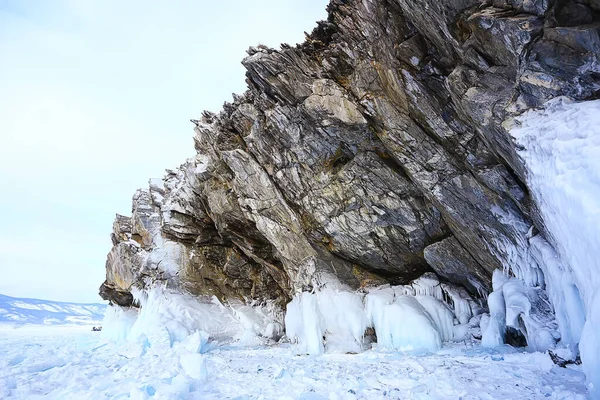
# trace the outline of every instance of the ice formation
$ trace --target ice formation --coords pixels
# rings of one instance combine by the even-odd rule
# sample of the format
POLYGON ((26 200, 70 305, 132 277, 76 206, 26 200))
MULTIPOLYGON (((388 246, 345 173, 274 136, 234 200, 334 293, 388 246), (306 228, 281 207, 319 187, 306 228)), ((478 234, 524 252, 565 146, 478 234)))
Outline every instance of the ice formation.
POLYGON ((256 306, 237 304, 223 305, 215 298, 200 299, 184 294, 167 290, 161 286, 156 286, 148 290, 133 292, 140 309, 129 309, 116 306, 108 306, 103 325, 103 336, 114 341, 124 340, 149 344, 166 341, 172 346, 176 343, 184 342, 190 336, 197 335, 219 341, 236 342, 245 345, 262 344, 270 339, 278 340, 282 333, 281 324, 276 314, 267 306, 256 306))
POLYGON ((106 310, 104 319, 102 325, 103 329, 102 332, 102 336, 113 341, 119 341, 124 340, 127 338, 132 326, 134 325, 138 317, 138 313, 136 309, 130 309, 121 307, 116 305, 114 306, 108 306, 106 310))
POLYGON ((367 300, 373 309, 371 312, 373 316, 372 324, 377 335, 378 347, 402 350, 425 349, 433 352, 439 350, 442 344, 440 333, 437 329, 433 319, 424 307, 418 302, 414 296, 405 295, 395 296, 392 302, 385 301, 391 299, 386 295, 384 301, 378 292, 368 293, 367 298, 374 296, 378 300, 372 301, 367 300))
POLYGON ((499 290, 491 293, 488 297, 488 305, 490 313, 489 319, 486 319, 486 321, 481 328, 482 330, 482 345, 488 347, 493 347, 498 346, 504 343, 506 326, 505 321, 506 316, 503 292, 499 290))
POLYGON ((298 353, 319 354, 326 352, 358 352, 364 350, 368 343, 364 337, 367 328, 373 328, 376 335, 378 348, 403 350, 422 349, 434 352, 440 349, 443 342, 455 340, 455 327, 462 326, 458 329, 460 340, 466 335, 463 331, 470 327, 466 325, 472 316, 475 303, 466 293, 451 285, 440 283, 435 275, 428 273, 408 285, 372 287, 367 293, 358 293, 328 288, 312 293, 305 292, 298 295, 288 305, 285 319, 287 336, 297 344, 298 353))
POLYGON ((358 352, 362 350, 362 341, 365 330, 368 325, 361 296, 358 294, 330 289, 326 289, 315 294, 304 292, 297 296, 288 304, 285 319, 287 336, 298 342, 298 352, 313 354, 320 354, 325 351, 332 352, 358 352))
POLYGON ((551 312, 552 308, 544 290, 539 286, 530 286, 522 279, 507 276, 504 271, 496 270, 493 275, 493 292, 488 296, 489 318, 484 329, 482 326, 482 344, 487 347, 494 347, 505 343, 505 333, 507 328, 512 328, 522 333, 527 341, 528 348, 533 351, 545 351, 554 347, 560 337, 554 315, 551 312))
POLYGON ((519 118, 511 133, 522 150, 518 152, 526 164, 528 185, 543 219, 548 238, 553 244, 557 254, 538 236, 530 239, 532 255, 544 272, 548 293, 554 307, 564 344, 573 347, 578 343, 582 361, 593 395, 600 396, 600 294, 600 231, 598 227, 600 212, 600 100, 574 103, 563 97, 549 102, 543 110, 527 112, 519 118))

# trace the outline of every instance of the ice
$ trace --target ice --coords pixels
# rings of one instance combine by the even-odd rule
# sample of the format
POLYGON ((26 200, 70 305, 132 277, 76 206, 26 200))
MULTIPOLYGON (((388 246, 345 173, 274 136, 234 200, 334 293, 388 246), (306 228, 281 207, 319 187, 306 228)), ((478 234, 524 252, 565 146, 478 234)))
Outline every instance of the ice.
POLYGON ((470 324, 460 324, 458 325, 454 325, 453 328, 453 340, 458 342, 459 341, 467 340, 470 339, 471 326, 468 325, 470 324))
POLYGON ((562 97, 548 103, 543 110, 526 112, 512 127, 511 133, 520 148, 519 154, 526 164, 528 187, 543 219, 548 238, 558 253, 556 258, 539 240, 531 240, 534 254, 545 273, 550 294, 565 341, 571 341, 570 345, 576 345, 578 338, 582 362, 595 397, 600 397, 600 287, 600 168, 600 101, 596 100, 579 103, 574 103, 562 97), (582 314, 587 318, 581 330, 582 314))
POLYGON ((433 297, 420 295, 415 297, 420 304, 427 312, 433 321, 436 329, 439 333, 442 341, 447 341, 454 340, 454 321, 455 315, 449 310, 447 306, 437 299, 433 297))
POLYGON ((381 331, 376 331, 378 342, 382 347, 391 346, 391 337, 385 330, 388 324, 387 317, 385 313, 385 308, 393 303, 396 295, 392 287, 379 288, 371 289, 365 298, 365 310, 370 326, 375 328, 376 330, 378 326, 381 331))
POLYGON ((361 295, 345 291, 336 290, 327 288, 317 293, 302 293, 294 298, 288 305, 285 319, 287 336, 292 340, 298 343, 298 351, 302 353, 315 354, 321 354, 325 352, 359 352, 363 350, 363 336, 368 325, 368 321, 365 313, 361 295))
POLYGON ((460 324, 466 324, 474 314, 475 305, 474 302, 468 294, 465 289, 445 283, 439 285, 442 288, 443 298, 438 300, 443 300, 452 305, 453 311, 460 324))
POLYGON ((490 315, 484 326, 482 326, 482 345, 486 347, 495 347, 504 344, 506 327, 506 311, 504 297, 501 287, 499 289, 492 292, 488 297, 488 306, 490 311, 490 315))
POLYGON ((434 274, 429 273, 423 275, 419 278, 413 281, 410 286, 414 289, 414 294, 417 295, 431 296, 441 300, 443 297, 443 292, 438 279, 434 274))
POLYGON ((109 307, 103 324, 103 336, 114 341, 126 340, 149 346, 156 344, 172 347, 196 335, 209 336, 214 341, 235 343, 241 345, 255 345, 264 344, 266 340, 273 339, 274 332, 270 332, 271 336, 267 338, 263 335, 270 329, 276 331, 280 324, 278 317, 268 305, 256 306, 237 304, 226 307, 215 298, 199 298, 186 294, 168 290, 161 284, 146 290, 134 289, 132 292, 136 301, 140 306, 139 310, 134 308, 127 309, 116 306, 109 307))
MULTIPOLYGON (((535 288, 527 286, 523 281, 515 278, 510 278, 502 287, 506 308, 506 326, 519 330, 526 336, 528 346, 531 351, 545 351, 554 347, 557 340, 556 328, 553 324, 553 316, 536 313, 540 309, 535 306, 546 301, 544 292, 538 287, 535 288)), ((551 310, 550 306, 541 308, 551 310)))
POLYGON ((571 351, 576 352, 585 320, 584 308, 579 291, 573 279, 573 275, 562 266, 559 258, 552 248, 541 236, 537 235, 530 239, 532 255, 543 268, 546 282, 546 290, 555 310, 556 319, 558 320, 561 339, 561 344, 569 347, 571 351))
POLYGON ((406 296, 402 295, 396 297, 393 303, 385 306, 382 311, 383 316, 381 325, 375 325, 374 327, 377 334, 378 346, 385 348, 401 350, 406 350, 425 349, 433 352, 441 349, 442 343, 442 339, 440 334, 436 328, 434 321, 424 307, 412 296, 406 296))
POLYGON ((323 336, 324 332, 323 327, 324 324, 319 310, 317 296, 307 292, 303 292, 292 300, 287 306, 285 319, 286 333, 290 339, 298 344, 298 351, 302 353, 315 354, 322 354, 324 351, 323 336))
POLYGON ((104 337, 111 340, 117 341, 126 339, 133 325, 136 321, 139 312, 135 309, 124 308, 117 305, 112 305, 107 307, 104 319, 102 323, 103 329, 101 334, 104 337))
MULTIPOLYGON (((377 346, 382 349, 412 350, 421 349, 436 351, 440 349, 443 342, 454 341, 455 323, 468 323, 472 315, 471 300, 467 293, 451 285, 441 284, 434 274, 427 274, 408 285, 392 286, 387 285, 369 289, 367 294, 341 289, 326 288, 314 293, 300 293, 288 304, 285 318, 286 332, 289 339, 297 345, 297 351, 302 354, 343 353, 355 353, 364 351, 368 344, 364 337, 367 328, 373 328, 377 339, 377 346)), ((469 327, 461 331, 461 338, 466 338, 469 327)))
MULTIPOLYGON (((450 296, 440 284, 442 298, 431 275, 416 289, 412 285, 374 287, 366 293, 327 288, 313 293, 301 293, 289 304, 286 319, 288 335, 300 340, 296 345, 281 344, 274 346, 272 339, 281 336, 282 321, 272 306, 235 303, 224 305, 214 298, 200 298, 173 291, 159 285, 147 290, 132 290, 140 309, 111 306, 107 310, 101 334, 89 330, 59 329, 50 327, 33 329, 0 329, 0 398, 125 398, 210 399, 233 398, 291 399, 304 398, 513 398, 543 399, 548 398, 585 399, 584 375, 578 366, 566 369, 554 368, 548 355, 538 353, 534 356, 501 347, 488 351, 474 347, 469 335, 483 317, 475 316, 466 324, 457 325, 454 303, 460 303, 460 289, 450 296), (380 340, 373 351, 364 344, 363 335, 368 326, 374 327, 380 340), (297 355, 328 353, 318 358, 297 355), (427 350, 397 353, 395 350, 427 350), (459 346, 450 340, 464 340, 459 346)), ((497 294, 512 279, 497 275, 496 283, 504 282, 497 294)))
POLYGON ((235 338, 243 345, 257 345, 263 343, 265 338, 275 341, 279 340, 283 334, 283 329, 280 322, 274 320, 279 318, 279 312, 275 309, 267 305, 262 307, 258 307, 250 305, 236 304, 231 303, 230 308, 233 316, 239 321, 243 328, 243 332, 236 335, 235 338))
POLYGON ((204 357, 200 354, 188 353, 190 354, 185 354, 180 357, 180 363, 185 373, 191 378, 199 381, 203 381, 207 379, 208 372, 205 363, 204 357))
POLYGON ((199 353, 204 338, 195 333, 172 347, 146 347, 142 352, 138 343, 107 341, 87 327, 66 329, 56 327, 4 329, 0 328, 0 399, 46 399, 258 399, 269 400, 309 398, 334 399, 521 399, 536 400, 555 399, 584 400, 587 396, 584 376, 579 365, 561 369, 553 365, 548 354, 520 352, 511 348, 503 347, 489 351, 468 343, 450 344, 437 354, 420 354, 370 350, 357 354, 328 354, 318 357, 298 356, 288 344, 247 348, 225 345, 209 347, 207 351, 199 353))
POLYGON ((507 276, 504 271, 496 270, 493 275, 493 286, 494 290, 488 297, 488 303, 490 315, 485 327, 482 326, 482 344, 487 347, 494 347, 504 344, 506 328, 510 327, 521 333, 526 339, 529 350, 534 351, 546 351, 554 347, 560 336, 551 306, 544 290, 540 286, 532 287, 521 279, 507 276))
POLYGON ((467 323, 473 315, 473 309, 475 305, 469 294, 463 288, 447 283, 440 283, 436 275, 432 273, 426 273, 408 285, 394 286, 394 290, 397 295, 416 295, 433 297, 450 305, 453 310, 455 316, 460 323, 467 323))
POLYGON ((272 323, 268 323, 263 334, 264 337, 275 341, 279 340, 284 334, 284 329, 282 325, 280 323, 276 322, 270 322, 272 323))

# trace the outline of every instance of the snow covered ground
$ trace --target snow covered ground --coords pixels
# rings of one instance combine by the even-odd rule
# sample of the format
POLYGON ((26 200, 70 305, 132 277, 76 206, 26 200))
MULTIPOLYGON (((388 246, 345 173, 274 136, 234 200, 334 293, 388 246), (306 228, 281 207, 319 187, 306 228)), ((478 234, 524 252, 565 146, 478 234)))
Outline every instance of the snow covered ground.
POLYGON ((60 302, 26 298, 18 298, 2 295, 0 293, 0 324, 14 324, 18 325, 29 324, 43 324, 47 325, 60 324, 83 324, 88 325, 99 324, 102 320, 106 309, 106 305, 93 303, 87 304, 60 302))
POLYGON ((138 342, 110 342, 88 327, 32 326, 20 328, 0 328, 0 398, 31 399, 150 399, 431 399, 586 399, 585 378, 579 366, 564 368, 555 367, 547 354, 518 352, 508 346, 491 351, 474 345, 456 344, 435 353, 416 354, 370 350, 359 354, 326 354, 319 356, 297 356, 293 346, 288 344, 247 348, 237 346, 209 344, 204 346, 207 351, 203 354, 197 353, 205 339, 196 334, 172 346, 167 336, 163 342, 154 341, 151 346, 138 342))

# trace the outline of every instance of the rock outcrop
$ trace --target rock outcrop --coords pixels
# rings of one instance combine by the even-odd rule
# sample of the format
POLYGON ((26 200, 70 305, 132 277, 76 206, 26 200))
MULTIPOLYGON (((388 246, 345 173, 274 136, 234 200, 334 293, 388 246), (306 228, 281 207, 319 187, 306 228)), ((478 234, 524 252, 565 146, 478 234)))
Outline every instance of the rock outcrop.
POLYGON ((542 274, 529 252, 529 238, 535 234, 545 235, 544 225, 527 192, 525 170, 509 134, 512 118, 557 96, 569 96, 577 100, 596 98, 600 89, 600 2, 593 0, 488 0, 332 0, 328 7, 329 14, 299 46, 279 49, 250 48, 244 61, 249 89, 217 114, 206 112, 195 123, 196 156, 134 196, 131 217, 116 216, 112 237, 114 245, 106 262, 107 276, 100 295, 120 305, 132 305, 131 287, 143 287, 159 280, 197 295, 250 303, 270 301, 283 307, 296 293, 327 285, 354 289, 387 283, 404 284, 432 270, 443 279, 466 288, 475 298, 490 292, 492 272, 501 268, 531 284, 543 286, 542 274))

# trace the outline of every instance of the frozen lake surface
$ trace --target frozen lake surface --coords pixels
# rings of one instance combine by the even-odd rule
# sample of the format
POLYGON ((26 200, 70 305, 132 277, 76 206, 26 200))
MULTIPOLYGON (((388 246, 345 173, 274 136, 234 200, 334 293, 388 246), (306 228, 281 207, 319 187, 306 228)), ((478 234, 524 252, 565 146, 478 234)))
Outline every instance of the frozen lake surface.
POLYGON ((26 326, 17 328, 0 326, 0 398, 31 399, 251 399, 581 399, 587 398, 584 375, 579 365, 560 368, 554 365, 547 354, 519 352, 509 347, 491 350, 468 344, 454 344, 435 353, 416 354, 370 350, 359 354, 327 354, 319 356, 296 355, 293 346, 286 344, 251 348, 213 343, 202 345, 200 335, 192 335, 182 342, 172 344, 166 335, 164 341, 115 343, 108 341, 88 326, 26 326), (201 347, 204 354, 197 353, 201 347))

